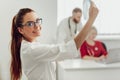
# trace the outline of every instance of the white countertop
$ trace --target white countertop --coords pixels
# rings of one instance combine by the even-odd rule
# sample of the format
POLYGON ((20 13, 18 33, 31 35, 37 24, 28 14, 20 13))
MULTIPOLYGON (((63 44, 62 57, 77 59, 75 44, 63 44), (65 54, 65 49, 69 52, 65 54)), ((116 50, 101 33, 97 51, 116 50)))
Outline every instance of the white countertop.
POLYGON ((78 69, 98 69, 103 68, 101 69, 105 68, 105 69, 109 68, 107 69, 112 68, 120 68, 120 62, 108 64, 98 63, 94 61, 90 60, 86 60, 76 59, 68 59, 70 60, 66 60, 58 62, 59 65, 63 68, 67 70, 71 69, 69 70, 75 69, 73 70, 78 69))

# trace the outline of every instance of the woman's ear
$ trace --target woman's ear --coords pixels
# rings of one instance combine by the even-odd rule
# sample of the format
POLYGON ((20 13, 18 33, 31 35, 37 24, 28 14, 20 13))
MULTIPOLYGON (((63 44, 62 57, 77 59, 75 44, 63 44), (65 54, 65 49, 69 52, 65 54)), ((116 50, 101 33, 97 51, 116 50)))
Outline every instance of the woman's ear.
POLYGON ((23 28, 19 27, 17 28, 19 32, 19 33, 24 34, 23 28))

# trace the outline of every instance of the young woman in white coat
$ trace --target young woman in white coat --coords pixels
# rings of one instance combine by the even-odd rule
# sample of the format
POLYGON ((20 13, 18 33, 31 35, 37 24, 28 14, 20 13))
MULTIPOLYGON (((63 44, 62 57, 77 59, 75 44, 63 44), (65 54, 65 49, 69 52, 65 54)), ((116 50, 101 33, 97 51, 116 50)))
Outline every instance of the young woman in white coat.
POLYGON ((27 8, 20 9, 13 19, 11 37, 12 35, 11 46, 11 57, 12 55, 11 64, 11 69, 10 67, 11 75, 11 80, 20 80, 22 73, 22 69, 29 80, 55 80, 55 73, 54 68, 52 62, 58 59, 63 56, 64 58, 65 54, 69 54, 73 56, 77 55, 77 51, 85 39, 89 31, 97 16, 98 12, 98 10, 93 2, 92 2, 91 6, 89 10, 89 18, 82 30, 74 39, 64 44, 57 45, 53 45, 41 44, 41 43, 36 41, 36 38, 41 35, 41 25, 40 23, 42 19, 37 16, 35 12, 31 9, 27 8), (75 52, 76 50, 76 54, 75 52))

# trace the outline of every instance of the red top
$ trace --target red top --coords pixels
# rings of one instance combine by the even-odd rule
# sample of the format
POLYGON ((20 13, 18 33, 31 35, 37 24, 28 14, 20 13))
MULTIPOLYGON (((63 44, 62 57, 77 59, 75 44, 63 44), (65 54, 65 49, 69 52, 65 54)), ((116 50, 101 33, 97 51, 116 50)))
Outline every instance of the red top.
POLYGON ((81 55, 82 58, 87 55, 88 56, 100 57, 101 55, 105 55, 106 57, 107 53, 107 52, 104 48, 101 42, 99 41, 95 41, 95 45, 92 46, 90 45, 85 41, 82 45, 80 49, 81 55))

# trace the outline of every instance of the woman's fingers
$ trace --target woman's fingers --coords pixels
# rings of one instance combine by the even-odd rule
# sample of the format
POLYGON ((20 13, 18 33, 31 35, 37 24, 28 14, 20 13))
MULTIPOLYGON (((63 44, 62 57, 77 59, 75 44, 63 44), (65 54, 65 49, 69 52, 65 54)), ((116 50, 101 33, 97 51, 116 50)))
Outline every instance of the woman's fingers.
POLYGON ((96 16, 97 16, 99 11, 97 7, 96 6, 92 0, 91 3, 89 11, 89 18, 96 18, 96 16))

